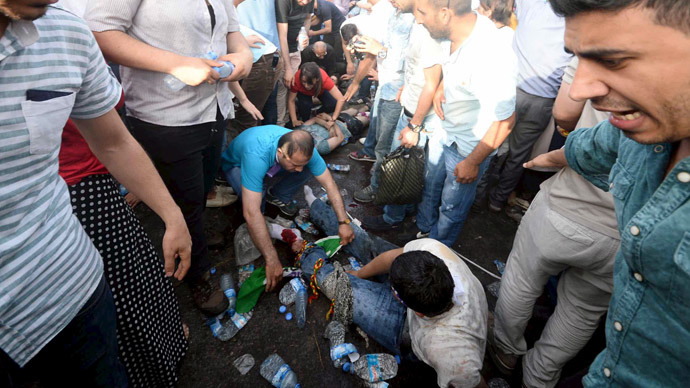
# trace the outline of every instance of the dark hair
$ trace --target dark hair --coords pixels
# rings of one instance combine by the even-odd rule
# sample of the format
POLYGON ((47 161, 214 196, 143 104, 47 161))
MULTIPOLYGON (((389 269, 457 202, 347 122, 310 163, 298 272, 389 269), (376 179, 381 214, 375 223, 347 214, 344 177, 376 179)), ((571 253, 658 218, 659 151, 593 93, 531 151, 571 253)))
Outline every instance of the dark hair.
POLYGON ((393 261, 389 272, 390 283, 406 306, 415 311, 430 317, 442 314, 452 307, 452 299, 454 287, 454 282, 448 268, 443 261, 428 251, 411 251, 402 254, 393 261))
POLYGON ((480 3, 486 8, 492 10, 491 16, 491 20, 507 25, 510 23, 510 19, 512 12, 512 8, 513 0, 480 0, 480 3))
POLYGON ((299 129, 295 129, 281 136, 278 143, 278 148, 282 150, 288 157, 291 157, 298 150, 308 158, 312 157, 315 145, 313 138, 308 132, 299 129))
POLYGON ((340 31, 342 39, 345 43, 346 44, 350 42, 350 41, 354 36, 358 34, 358 30, 357 26, 353 23, 349 24, 347 24, 342 26, 340 31))
POLYGON ((472 12, 472 0, 432 0, 430 2, 435 9, 439 9, 447 7, 454 12, 456 16, 464 15, 472 12))
POLYGON ((300 75, 300 82, 303 83, 303 79, 309 82, 314 84, 315 95, 319 96, 321 93, 323 81, 320 67, 314 62, 305 62, 300 67, 301 72, 300 75))
POLYGON ((653 10, 655 14, 655 23, 680 30, 687 34, 690 34, 690 2, 686 0, 550 0, 553 9, 556 14, 565 17, 571 17, 582 13, 599 11, 608 12, 614 12, 621 11, 628 8, 637 7, 647 8, 653 10))

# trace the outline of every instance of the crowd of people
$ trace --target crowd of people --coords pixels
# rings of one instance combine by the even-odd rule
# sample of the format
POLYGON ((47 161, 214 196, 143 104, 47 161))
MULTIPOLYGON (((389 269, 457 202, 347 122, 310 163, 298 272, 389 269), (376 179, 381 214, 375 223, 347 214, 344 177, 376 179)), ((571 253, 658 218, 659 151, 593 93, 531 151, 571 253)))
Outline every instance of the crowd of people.
POLYGON ((522 387, 557 387, 564 366, 580 353, 605 318, 606 348, 593 360, 582 386, 682 387, 690 375, 684 351, 690 347, 690 83, 690 3, 673 0, 283 0, 0 0, 0 384, 13 388, 38 379, 43 386, 144 387, 175 386, 189 336, 169 277, 185 281, 200 312, 213 317, 228 310, 228 299, 212 276, 203 218, 205 207, 239 206, 253 243, 265 260, 266 292, 282 283, 283 266, 273 239, 288 243, 305 275, 334 305, 333 319, 359 328, 404 362, 423 362, 435 370, 439 387, 483 387, 485 355, 505 377, 520 371, 522 387), (452 248, 472 208, 507 214, 519 222, 493 313, 489 312, 484 287, 452 248), (350 142, 361 148, 348 157, 371 166, 369 183, 354 193, 354 201, 381 204, 383 215, 364 217, 360 226, 352 222, 323 156, 350 142), (385 157, 402 147, 425 155, 420 197, 406 204, 381 202, 385 157), (365 265, 349 271, 307 238, 263 217, 268 204, 287 218, 297 216, 297 193, 303 193, 313 224, 327 235, 338 235, 344 251, 365 265), (536 302, 551 279, 557 279, 556 306, 538 340, 530 347, 524 336, 536 302), (162 259, 131 208, 140 200, 163 220, 162 259), (402 229, 406 221, 415 225, 402 248, 375 234, 402 229), (326 192, 329 204, 316 197, 307 184, 313 177, 326 192))

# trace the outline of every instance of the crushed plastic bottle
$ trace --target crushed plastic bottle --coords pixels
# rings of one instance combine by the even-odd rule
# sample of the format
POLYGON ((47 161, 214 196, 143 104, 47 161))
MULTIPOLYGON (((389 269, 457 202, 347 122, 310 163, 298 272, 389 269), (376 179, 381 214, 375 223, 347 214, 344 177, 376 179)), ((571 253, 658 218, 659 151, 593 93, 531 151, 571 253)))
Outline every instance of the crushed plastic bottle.
POLYGON ((354 271, 358 271, 358 270, 362 269, 362 265, 359 262, 355 257, 350 256, 349 258, 348 256, 348 260, 351 266, 354 271))
POLYGON ((227 298, 229 303, 229 306, 227 310, 227 314, 232 317, 235 312, 235 308, 237 299, 237 295, 234 286, 234 281, 231 274, 222 274, 220 281, 220 286, 227 298))
POLYGON ((292 371, 288 364, 278 355, 275 353, 267 357, 260 367, 260 374, 275 387, 280 388, 301 388, 300 384, 297 381, 297 377, 294 371, 292 371))
MULTIPOLYGON (((187 85, 182 81, 171 74, 165 75, 164 82, 167 87, 174 91, 178 91, 187 85)), ((213 67, 214 70, 218 72, 221 78, 225 78, 231 75, 234 70, 234 66, 231 62, 227 61, 217 61, 223 65, 217 67, 213 67)), ((204 55, 199 57, 206 59, 215 60, 219 57, 214 51, 210 51, 204 55)))
POLYGON ((247 353, 241 356, 234 361, 233 364, 237 370, 242 374, 240 375, 245 375, 255 365, 255 361, 252 355, 247 353))
POLYGON ((251 275, 254 271, 254 265, 252 264, 248 264, 250 265, 245 265, 240 267, 238 270, 238 288, 240 288, 244 281, 251 276, 251 275))
POLYGON ((493 261, 500 275, 502 276, 504 273, 506 265, 505 263, 499 260, 495 260, 493 261))
POLYGON ((319 233, 318 229, 309 221, 305 219, 300 216, 299 216, 295 218, 295 222, 299 228, 303 230, 307 233, 314 235, 318 235, 319 233))
POLYGON ((344 164, 346 165, 334 164, 329 164, 331 163, 327 164, 328 168, 333 171, 344 172, 349 172, 351 167, 349 166, 351 165, 344 164))
POLYGON ((212 317, 207 319, 206 323, 210 328, 213 334, 213 336, 224 342, 232 338, 234 334, 229 330, 227 325, 222 325, 220 321, 217 317, 212 317))
POLYGON ((488 290, 490 294, 497 298, 498 298, 501 284, 501 281, 497 281, 492 283, 487 286, 487 290, 488 290))
POLYGON ((234 242, 236 265, 241 266, 252 263, 253 261, 261 256, 260 252, 256 247, 249 232, 247 224, 244 223, 235 231, 234 242))
POLYGON ((306 320, 307 288, 300 278, 294 278, 280 290, 279 299, 281 303, 286 306, 296 303, 296 314, 298 327, 303 328, 305 324, 306 320))
POLYGON ((244 314, 240 314, 235 312, 230 319, 223 327, 227 334, 229 339, 235 336, 247 323, 250 318, 251 320, 252 313, 250 312, 244 314))
POLYGON ((356 375, 364 380, 372 383, 391 379, 397 375, 398 367, 398 363, 396 359, 393 355, 381 353, 376 354, 368 354, 351 363, 347 363, 343 366, 343 370, 356 375))
POLYGON ((354 345, 348 343, 344 343, 345 335, 345 328, 343 324, 337 321, 331 321, 328 325, 323 336, 329 340, 330 348, 330 354, 334 367, 341 368, 345 363, 358 359, 359 355, 354 345), (356 352, 356 356, 349 358, 347 356, 356 352))

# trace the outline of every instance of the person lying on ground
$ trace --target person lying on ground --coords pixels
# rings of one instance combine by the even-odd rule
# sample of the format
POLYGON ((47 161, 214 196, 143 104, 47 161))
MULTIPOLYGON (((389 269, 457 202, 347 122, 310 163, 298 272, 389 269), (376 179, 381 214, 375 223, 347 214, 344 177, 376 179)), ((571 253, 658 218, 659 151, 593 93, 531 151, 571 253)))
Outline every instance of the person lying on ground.
POLYGON ((367 126, 369 121, 369 117, 361 115, 354 117, 351 116, 345 121, 344 113, 335 121, 336 125, 333 125, 330 130, 327 127, 328 121, 328 116, 322 113, 306 121, 303 125, 297 128, 310 132, 316 144, 316 148, 320 155, 326 155, 339 146, 345 145, 352 135, 352 133, 348 127, 354 125, 359 127, 358 131, 361 135, 363 128, 367 126))
MULTIPOLYGON (((482 285, 465 264, 454 252, 438 241, 430 239, 415 240, 400 248, 376 236, 369 234, 357 226, 353 226, 354 240, 343 248, 344 252, 357 258, 366 265, 358 271, 346 272, 340 264, 329 259, 323 248, 306 242, 278 225, 272 225, 273 234, 291 245, 292 250, 298 254, 296 262, 317 287, 315 294, 321 292, 333 302, 333 318, 346 325, 354 323, 388 350, 409 360, 419 359, 435 369, 440 387, 465 387, 486 386, 481 374, 487 331, 487 302, 482 285), (388 274, 388 280, 380 282, 365 279, 388 274)), ((310 215, 312 222, 328 236, 338 232, 338 220, 334 213, 324 202, 316 199, 309 187, 304 186, 305 198, 310 206, 310 215)))

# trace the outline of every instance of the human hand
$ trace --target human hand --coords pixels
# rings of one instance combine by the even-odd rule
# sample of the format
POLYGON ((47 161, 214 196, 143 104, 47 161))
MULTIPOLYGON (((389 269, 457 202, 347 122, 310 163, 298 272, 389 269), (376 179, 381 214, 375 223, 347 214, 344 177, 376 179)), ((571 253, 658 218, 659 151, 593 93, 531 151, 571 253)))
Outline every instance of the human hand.
MULTIPOLYGON (((354 76, 355 72, 355 68, 354 63, 348 63, 346 69, 346 71, 347 75, 354 76)), ((343 79, 344 76, 340 78, 343 79)), ((351 76, 350 78, 352 78, 351 76)))
POLYGON ((367 78, 372 81, 377 81, 379 80, 378 75, 378 71, 375 69, 373 68, 368 71, 367 78))
POLYGON ((567 161, 565 157, 564 149, 562 148, 538 156, 531 160, 523 164, 523 168, 544 167, 552 167, 561 168, 567 166, 567 161))
POLYGON ((352 228, 349 224, 340 224, 338 230, 338 234, 341 240, 341 245, 346 245, 353 241, 354 237, 354 232, 352 228))
POLYGON ((417 146, 419 139, 420 134, 413 131, 409 128, 405 126, 397 139, 401 141, 401 145, 406 148, 411 148, 417 146))
POLYGON ((344 96, 345 101, 349 101, 357 92, 359 89, 360 85, 353 82, 348 88, 344 96))
POLYGON ((400 100, 404 87, 404 85, 400 87, 397 93, 395 100, 396 102, 400 102, 400 100))
POLYGON ((252 102, 247 99, 244 99, 239 101, 240 105, 256 120, 263 120, 264 118, 261 113, 255 106, 252 102))
POLYGON ((357 51, 361 53, 368 53, 372 55, 377 56, 379 52, 383 49, 383 45, 376 40, 371 37, 367 36, 361 36, 355 41, 354 46, 357 51))
POLYGON ((265 291, 269 292, 273 290, 278 283, 282 280, 283 269, 281 264, 277 258, 275 258, 270 260, 266 260, 266 284, 265 291))
POLYGON ((191 259, 191 250, 192 244, 191 237, 181 213, 171 222, 166 223, 165 228, 165 233, 163 239, 163 243, 164 265, 166 277, 175 276, 175 279, 182 280, 190 267, 191 259), (181 260, 175 272, 175 261, 177 257, 181 260))
POLYGON ((293 120, 292 122, 293 128, 296 128, 304 124, 304 122, 300 120, 293 120))
POLYGON ((442 106, 442 104, 446 102, 446 100, 444 94, 443 88, 439 87, 435 93, 433 99, 433 104, 434 110, 438 117, 442 120, 444 120, 444 114, 442 106))
POLYGON ((256 35, 250 35, 245 37, 245 39, 250 47, 253 48, 261 48, 260 45, 265 45, 265 42, 260 36, 256 35))
POLYGON ((227 61, 232 63, 234 67, 232 74, 229 76, 220 80, 222 82, 229 82, 238 81, 247 77, 251 70, 252 64, 251 59, 252 57, 250 56, 248 61, 246 56, 239 53, 229 53, 217 59, 220 61, 227 61))
POLYGON ((301 47, 300 51, 304 50, 309 44, 309 36, 311 36, 310 33, 311 30, 310 29, 307 33, 307 37, 305 37, 301 42, 299 34, 296 38, 297 43, 298 41, 298 47, 301 47))
POLYGON ((358 278, 361 278, 360 274, 359 276, 359 271, 353 270, 349 270, 351 271, 346 271, 346 273, 347 273, 358 278))
POLYGON ((454 172, 454 176, 456 176, 456 181, 463 184, 467 184, 471 183, 476 180, 479 173, 479 165, 475 164, 465 159, 456 165, 454 172))
POLYGON ((293 86, 294 82, 294 74, 292 71, 291 67, 290 67, 286 64, 285 68, 285 72, 283 78, 283 82, 285 86, 289 89, 293 86))
POLYGON ((135 208, 141 201, 137 196, 130 192, 128 192, 124 197, 124 198, 127 203, 131 208, 135 208))
POLYGON ((350 74, 343 74, 342 76, 341 74, 340 80, 345 81, 349 80, 353 78, 354 78, 354 76, 350 74))
POLYGON ((169 73, 181 81, 190 86, 197 86, 202 83, 214 84, 221 76, 212 68, 222 66, 222 63, 213 60, 201 58, 183 56, 177 64, 172 69, 169 73))

